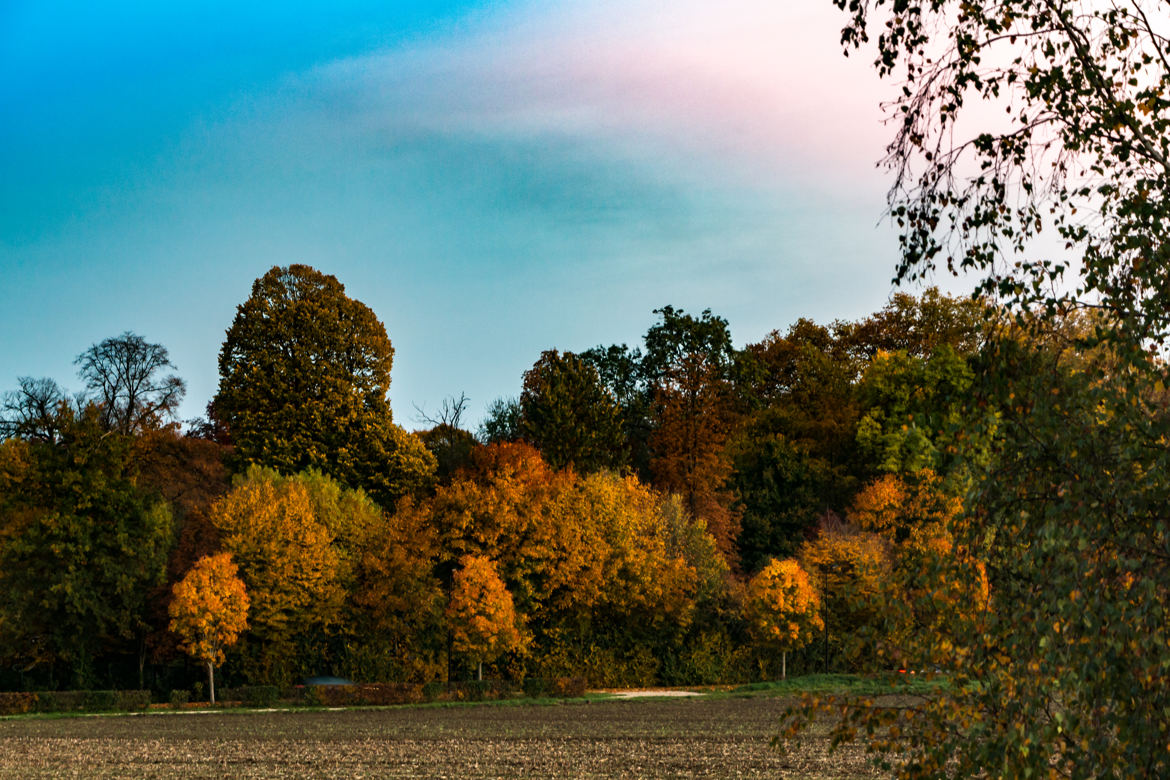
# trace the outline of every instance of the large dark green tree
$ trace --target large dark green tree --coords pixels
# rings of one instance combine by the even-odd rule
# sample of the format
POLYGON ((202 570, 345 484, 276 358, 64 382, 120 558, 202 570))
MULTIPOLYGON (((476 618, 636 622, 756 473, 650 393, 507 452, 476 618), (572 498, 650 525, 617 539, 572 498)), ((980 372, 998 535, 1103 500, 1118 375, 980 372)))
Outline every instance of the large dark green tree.
POLYGON ((220 384, 213 408, 227 425, 240 462, 266 465, 288 475, 313 467, 352 487, 362 487, 384 506, 432 482, 435 460, 418 439, 393 424, 388 395, 393 350, 383 325, 366 305, 347 296, 343 285, 334 277, 303 265, 275 267, 254 282, 251 295, 238 309, 219 356, 220 384))
POLYGON ((91 403, 79 414, 62 405, 56 425, 59 435, 55 442, 10 439, 0 444, 0 653, 9 665, 24 670, 32 684, 90 687, 96 684, 127 684, 125 679, 114 681, 98 664, 99 659, 136 658, 140 671, 146 647, 148 595, 164 581, 167 556, 172 540, 171 512, 166 502, 138 488, 135 453, 131 439, 105 428, 101 409, 91 403))
POLYGON ((525 376, 520 401, 520 431, 522 436, 539 449, 546 462, 556 469, 572 465, 581 472, 620 467, 624 460, 620 408, 602 385, 597 370, 572 352, 545 351, 525 376))

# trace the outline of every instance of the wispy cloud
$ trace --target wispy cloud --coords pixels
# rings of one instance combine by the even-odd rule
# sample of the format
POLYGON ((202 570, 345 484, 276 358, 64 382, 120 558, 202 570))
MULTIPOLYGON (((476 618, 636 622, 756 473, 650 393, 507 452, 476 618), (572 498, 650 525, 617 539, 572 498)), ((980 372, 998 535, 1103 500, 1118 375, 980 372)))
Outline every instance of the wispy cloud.
POLYGON ((581 2, 541 4, 487 17, 442 37, 407 47, 329 63, 309 76, 313 89, 327 95, 332 110, 341 110, 346 128, 378 133, 386 145, 402 143, 419 134, 589 139, 640 160, 659 160, 708 174, 713 168, 758 182, 797 176, 806 184, 825 176, 855 176, 876 160, 882 138, 873 79, 863 63, 844 60, 836 48, 839 13, 828 4, 803 4, 758 0, 733 0, 718 5, 690 0, 667 3, 644 0, 581 2))

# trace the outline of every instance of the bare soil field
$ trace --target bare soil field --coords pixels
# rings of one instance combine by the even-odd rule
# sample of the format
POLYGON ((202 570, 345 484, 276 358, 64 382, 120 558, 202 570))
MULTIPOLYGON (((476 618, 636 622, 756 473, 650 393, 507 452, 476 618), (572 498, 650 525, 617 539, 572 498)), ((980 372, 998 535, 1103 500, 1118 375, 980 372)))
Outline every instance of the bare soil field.
POLYGON ((686 698, 564 702, 556 705, 413 707, 364 710, 176 713, 46 719, 20 718, 0 721, 0 778, 347 778, 643 778, 858 778, 875 776, 860 747, 852 746, 829 755, 827 738, 813 733, 794 755, 783 756, 769 746, 788 698, 759 696, 750 698, 686 698))

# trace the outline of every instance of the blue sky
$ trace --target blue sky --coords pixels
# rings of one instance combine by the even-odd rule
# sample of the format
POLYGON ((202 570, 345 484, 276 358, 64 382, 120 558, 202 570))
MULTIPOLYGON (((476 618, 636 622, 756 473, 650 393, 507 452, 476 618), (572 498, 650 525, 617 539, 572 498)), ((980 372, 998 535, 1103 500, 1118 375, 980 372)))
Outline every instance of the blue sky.
POLYGON ((183 416, 198 415, 217 387, 216 357, 226 329, 254 279, 276 264, 307 263, 336 276, 385 323, 396 350, 391 396, 397 422, 416 428, 414 404, 434 410, 445 396, 467 392, 473 425, 493 398, 517 394, 523 371, 545 350, 639 341, 663 304, 723 315, 740 345, 807 315, 822 321, 862 316, 885 303, 896 249, 893 233, 880 223, 885 183, 875 166, 885 136, 878 104, 884 89, 861 60, 837 52, 838 12, 825 2, 590 0, 531 3, 389 3, 63 2, 10 0, 0 3, 0 323, 0 389, 12 388, 18 375, 48 376, 78 390, 72 359, 92 343, 128 330, 165 345, 189 388, 183 416))

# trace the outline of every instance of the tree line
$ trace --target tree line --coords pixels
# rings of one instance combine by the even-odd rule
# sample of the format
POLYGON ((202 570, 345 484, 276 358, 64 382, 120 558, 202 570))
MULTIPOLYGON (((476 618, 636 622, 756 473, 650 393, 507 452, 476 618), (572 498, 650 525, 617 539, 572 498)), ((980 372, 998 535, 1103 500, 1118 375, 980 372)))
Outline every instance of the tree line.
MULTIPOLYGON (((387 398, 393 350, 383 325, 333 277, 296 264, 267 272, 239 307, 220 353, 220 385, 205 417, 181 431, 174 414, 184 389, 164 348, 131 333, 101 341, 76 361, 86 390, 73 397, 50 380, 24 378, 3 399, 4 442, 0 445, 0 645, 7 688, 179 684, 193 673, 184 656, 235 681, 283 684, 324 672, 365 680, 425 680, 487 673, 506 676, 584 674, 595 684, 723 681, 786 671, 789 650, 800 668, 873 668, 906 661, 880 657, 888 637, 892 574, 913 554, 958 555, 946 534, 988 441, 966 436, 972 416, 989 416, 967 403, 986 337, 987 307, 927 290, 920 298, 897 294, 883 310, 861 321, 821 325, 805 320, 738 350, 724 318, 664 307, 640 346, 601 346, 579 353, 546 350, 523 376, 519 398, 494 402, 476 436, 458 426, 467 399, 449 399, 427 429, 410 433, 394 422, 387 398)), ((968 576, 953 599, 977 598, 982 578, 968 576)))

